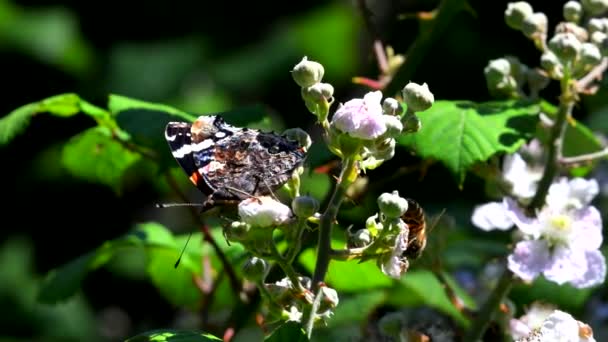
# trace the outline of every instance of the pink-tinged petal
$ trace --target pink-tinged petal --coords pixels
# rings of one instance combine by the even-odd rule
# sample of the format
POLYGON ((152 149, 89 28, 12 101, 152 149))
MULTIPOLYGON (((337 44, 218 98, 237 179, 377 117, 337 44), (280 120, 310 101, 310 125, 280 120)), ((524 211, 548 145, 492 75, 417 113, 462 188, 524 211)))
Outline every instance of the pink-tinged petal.
POLYGON ((587 262, 584 251, 575 250, 564 247, 555 247, 551 254, 551 260, 544 271, 543 274, 547 279, 560 285, 565 283, 570 282, 574 279, 581 278, 587 269, 587 262))
POLYGON ((572 179, 569 181, 570 195, 571 198, 578 200, 581 206, 587 205, 596 197, 599 192, 599 185, 596 179, 587 179, 578 177, 572 179))
POLYGON ((371 140, 377 138, 386 132, 386 126, 384 118, 381 116, 368 116, 360 121, 360 125, 359 128, 351 132, 350 134, 355 137, 367 140, 371 140))
POLYGON ((525 324, 525 323, 518 319, 510 319, 509 324, 509 331, 511 335, 514 340, 522 338, 528 336, 532 331, 529 326, 525 324))
POLYGON ((506 208, 502 202, 492 202, 476 206, 471 217, 472 223, 479 228, 483 230, 488 231, 496 229, 501 230, 507 230, 513 227, 514 224, 507 212, 506 208))
POLYGON ((590 287, 601 284, 604 282, 606 275, 606 261, 604 255, 598 250, 593 251, 587 251, 585 255, 587 263, 586 272, 580 277, 572 280, 571 283, 574 286, 578 288, 585 288, 590 287))
POLYGON ((506 197, 503 201, 505 207, 507 211, 507 214, 514 223, 522 232, 531 236, 536 239, 536 238, 540 237, 541 231, 541 226, 537 219, 526 216, 517 203, 517 202, 510 198, 506 197))
POLYGON ((594 206, 587 206, 582 209, 577 211, 574 216, 573 228, 573 239, 570 243, 571 249, 590 251, 599 249, 603 241, 602 230, 603 228, 601 214, 594 206))
POLYGON ((530 240, 526 241, 521 241, 517 243, 513 252, 508 258, 508 267, 512 272, 525 281, 530 281, 537 277, 546 267, 550 261, 550 255, 548 246, 546 241, 542 240, 530 240))

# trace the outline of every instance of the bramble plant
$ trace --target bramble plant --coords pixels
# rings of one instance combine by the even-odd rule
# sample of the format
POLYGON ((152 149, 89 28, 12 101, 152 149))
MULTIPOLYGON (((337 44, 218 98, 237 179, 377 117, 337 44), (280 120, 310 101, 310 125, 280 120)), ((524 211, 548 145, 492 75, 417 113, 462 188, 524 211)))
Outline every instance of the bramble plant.
MULTIPOLYGON (((590 175, 608 151, 588 128, 573 118, 573 110, 585 95, 594 95, 608 62, 608 0, 567 1, 563 6, 563 19, 551 32, 548 18, 524 1, 509 3, 504 14, 506 25, 521 32, 539 51, 539 67, 529 67, 513 55, 491 60, 483 71, 489 92, 497 101, 483 102, 436 100, 427 83, 406 82, 395 95, 388 92, 406 59, 389 48, 376 50, 384 68, 378 81, 356 76, 354 82, 371 88, 359 98, 341 99, 327 80, 322 62, 303 57, 289 72, 301 97, 301 109, 313 114, 319 142, 301 128, 290 128, 272 136, 296 143, 307 159, 274 191, 265 179, 258 179, 253 191, 230 188, 242 198, 232 207, 224 203, 201 215, 195 203, 171 210, 188 210, 200 233, 177 234, 157 221, 139 223, 130 233, 110 241, 50 273, 39 293, 41 303, 59 303, 74 295, 87 275, 126 251, 144 253, 146 274, 162 295, 175 306, 187 308, 209 320, 211 310, 223 310, 213 332, 204 323, 192 329, 163 329, 143 332, 128 341, 163 341, 172 338, 194 341, 215 341, 218 330, 226 341, 241 332, 253 315, 268 341, 321 339, 341 321, 378 315, 375 332, 388 340, 426 341, 483 340, 552 341, 595 341, 592 327, 540 296, 525 303, 526 313, 520 313, 508 296, 515 287, 531 288, 542 281, 544 288, 564 288, 588 298, 589 290, 605 283, 606 261, 602 250, 602 214, 592 203, 601 187, 590 175), (352 216, 352 208, 364 207, 353 198, 367 189, 368 176, 392 162, 407 149, 425 162, 440 163, 462 190, 469 172, 485 182, 491 202, 478 204, 471 213, 470 223, 483 231, 482 238, 473 240, 450 224, 451 212, 436 216, 394 184, 395 177, 386 182, 391 190, 373 193, 371 212, 352 216), (455 270, 461 261, 487 246, 495 253, 475 265, 482 269, 470 279, 473 285, 465 286, 455 270), (333 179, 328 172, 312 172, 311 159, 333 159, 336 170, 333 179), (484 239, 496 230, 510 232, 508 245, 484 245, 484 239), (559 103, 554 105, 540 96, 553 80, 559 84, 559 103), (459 243, 466 252, 459 254, 449 248, 459 243), (264 195, 257 195, 260 186, 266 186, 264 195), (423 309, 399 310, 403 306, 423 309), (217 293, 230 293, 229 300, 217 293)), ((193 188, 179 168, 166 142, 177 138, 162 135, 169 122, 205 122, 205 117, 163 105, 111 94, 106 108, 97 107, 75 94, 62 94, 20 107, 0 120, 0 144, 8 144, 36 114, 49 113, 63 118, 84 113, 97 124, 69 140, 61 150, 60 164, 73 176, 110 187, 120 195, 133 174, 165 188, 183 202, 190 202, 183 190, 193 188)), ((232 128, 271 130, 266 113, 235 111, 219 113, 232 128)), ((187 134, 208 134, 188 149, 180 150, 179 156, 208 148, 226 132, 188 130, 187 134)), ((207 161, 190 178, 198 186, 208 170, 230 167, 207 161)), ((282 146, 259 144, 276 154, 294 152, 282 146)), ((239 153, 248 154, 249 141, 239 153)), ((343 337, 339 331, 326 339, 343 337)))

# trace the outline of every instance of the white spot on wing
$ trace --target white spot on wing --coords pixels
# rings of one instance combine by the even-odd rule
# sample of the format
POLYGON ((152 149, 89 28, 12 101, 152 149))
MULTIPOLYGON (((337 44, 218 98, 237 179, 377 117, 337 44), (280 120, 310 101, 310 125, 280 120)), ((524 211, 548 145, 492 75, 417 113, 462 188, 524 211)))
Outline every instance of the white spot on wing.
POLYGON ((217 132, 215 135, 216 138, 220 138, 220 139, 225 137, 226 135, 226 133, 219 131, 221 132, 217 132))
POLYGON ((198 143, 194 144, 193 143, 191 148, 192 152, 198 152, 208 148, 214 145, 214 141, 211 139, 206 139, 198 143))

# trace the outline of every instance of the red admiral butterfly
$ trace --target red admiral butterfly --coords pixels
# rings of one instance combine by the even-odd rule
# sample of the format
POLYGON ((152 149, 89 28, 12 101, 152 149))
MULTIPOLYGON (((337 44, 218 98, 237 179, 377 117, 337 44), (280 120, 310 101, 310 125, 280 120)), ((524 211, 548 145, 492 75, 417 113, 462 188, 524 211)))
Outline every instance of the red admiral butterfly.
POLYGON ((296 142, 275 133, 237 127, 228 124, 219 116, 200 116, 194 123, 170 122, 166 125, 165 136, 174 157, 190 179, 207 197, 203 207, 203 211, 220 204, 233 204, 254 196, 269 195, 290 179, 293 171, 303 163, 306 154, 304 148, 296 142))

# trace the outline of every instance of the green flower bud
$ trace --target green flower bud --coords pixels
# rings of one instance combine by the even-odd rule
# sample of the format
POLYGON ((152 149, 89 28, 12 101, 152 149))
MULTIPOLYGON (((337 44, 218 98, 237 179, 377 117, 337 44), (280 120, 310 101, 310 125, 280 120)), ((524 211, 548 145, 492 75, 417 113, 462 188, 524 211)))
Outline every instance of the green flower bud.
POLYGON ((557 70, 562 66, 559 60, 556 55, 552 52, 550 51, 545 51, 541 56, 540 64, 543 69, 550 73, 551 73, 557 70))
POLYGON ((580 55, 580 62, 586 67, 592 67, 600 63, 602 56, 599 48, 595 44, 589 43, 583 43, 581 48, 580 55))
POLYGON ((398 191, 394 191, 391 193, 385 193, 381 194, 378 198, 378 205, 381 212, 388 218, 398 218, 406 212, 408 208, 408 204, 407 200, 399 196, 398 191))
POLYGON ((434 101, 434 96, 430 91, 428 86, 425 82, 421 85, 411 82, 406 85, 402 91, 402 93, 404 100, 407 105, 409 111, 417 112, 424 111, 431 107, 434 101))
POLYGON ((225 229, 225 235, 227 240, 234 241, 243 241, 248 237, 251 226, 243 222, 237 221, 233 221, 228 228, 225 229))
MULTIPOLYGON (((505 95, 508 95, 516 91, 517 87, 517 82, 514 77, 510 76, 513 74, 512 70, 512 63, 506 58, 498 58, 500 59, 491 60, 484 69, 484 74, 486 78, 486 84, 491 93, 497 93, 505 95)), ((518 63, 513 65, 515 66, 521 63, 518 63)))
POLYGON ((555 29, 555 33, 565 33, 569 32, 574 34, 577 38, 579 41, 583 42, 588 40, 589 35, 587 31, 585 29, 574 23, 568 22, 562 22, 557 25, 555 29))
POLYGON ((308 87, 302 87, 301 92, 302 97, 305 101, 310 102, 317 103, 321 101, 327 101, 331 99, 333 95, 334 89, 332 85, 328 83, 316 83, 308 87))
POLYGON ((608 36, 606 33, 598 31, 592 33, 590 38, 590 42, 600 47, 603 43, 608 37, 608 36))
POLYGON ((521 63, 521 62, 517 57, 511 56, 505 56, 504 58, 507 60, 510 66, 510 76, 512 76, 515 80, 517 84, 518 84, 522 83, 525 79, 527 70, 529 69, 525 64, 521 63))
POLYGON ((563 16, 566 21, 574 23, 578 23, 580 20, 582 16, 582 7, 579 1, 569 1, 564 4, 563 9, 563 16))
POLYGON ((255 282, 260 282, 264 281, 264 280, 267 275, 269 270, 269 266, 267 262, 263 259, 254 256, 248 259, 243 266, 243 276, 248 279, 255 282))
POLYGON ((524 18, 521 29, 525 36, 532 38, 545 35, 547 32, 548 20, 545 14, 541 12, 537 12, 524 18))
POLYGON ((334 308, 338 305, 339 301, 338 295, 337 291, 331 288, 323 285, 320 289, 322 297, 322 300, 318 310, 319 314, 325 312, 334 308))
POLYGON ((608 0, 581 0, 582 6, 585 12, 587 12, 589 15, 594 16, 604 13, 608 8, 608 0))
POLYGON ((384 136, 391 137, 395 137, 399 135, 403 130, 403 125, 399 117, 392 115, 383 115, 385 122, 387 130, 384 135, 384 136))
POLYGON ((294 141, 296 142, 306 150, 311 146, 312 142, 310 137, 308 133, 302 129, 300 128, 291 128, 286 130, 282 133, 288 138, 286 139, 294 141))
POLYGON ((557 56, 560 61, 565 62, 572 62, 578 55, 582 47, 581 42, 577 39, 575 35, 571 33, 559 33, 554 35, 552 39, 549 41, 548 45, 552 52, 557 56))
POLYGON ((522 29, 522 25, 525 18, 533 14, 533 10, 529 3, 522 1, 517 1, 519 2, 508 3, 507 8, 505 12, 505 21, 509 27, 518 30, 522 29))
POLYGON ((373 155, 375 159, 382 160, 389 160, 393 158, 395 153, 395 149, 396 143, 395 139, 391 138, 386 139, 380 139, 374 142, 374 150, 373 155))
POLYGON ((399 112, 403 110, 401 106, 397 100, 391 97, 386 97, 383 102, 382 105, 383 113, 389 115, 397 115, 401 114, 399 112))
POLYGON ((324 68, 320 63, 312 61, 308 61, 307 57, 305 57, 292 69, 292 76, 295 82, 302 88, 311 86, 315 84, 320 82, 324 74, 324 68))
POLYGON ((587 29, 590 34, 592 34, 595 32, 600 32, 607 33, 606 21, 602 18, 592 18, 588 21, 587 25, 587 29))
POLYGON ((319 209, 320 205, 318 201, 314 198, 309 196, 297 196, 292 202, 292 209, 295 215, 300 218, 307 218, 313 216, 319 209))
POLYGON ((419 118, 414 114, 407 114, 402 118, 403 128, 403 132, 406 133, 413 133, 418 132, 422 128, 422 124, 419 118))
POLYGON ((357 248, 364 247, 370 244, 372 240, 371 234, 369 230, 367 229, 359 229, 353 234, 349 236, 349 245, 357 248))

